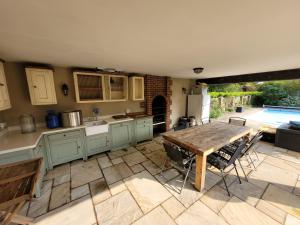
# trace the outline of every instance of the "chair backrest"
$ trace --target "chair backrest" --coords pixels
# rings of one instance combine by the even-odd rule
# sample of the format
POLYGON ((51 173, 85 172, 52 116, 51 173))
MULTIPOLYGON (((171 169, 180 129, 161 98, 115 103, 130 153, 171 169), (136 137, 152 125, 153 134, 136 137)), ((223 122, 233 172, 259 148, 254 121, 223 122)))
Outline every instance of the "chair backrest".
POLYGON ((244 154, 246 153, 251 149, 262 139, 263 135, 261 132, 259 132, 250 140, 249 144, 243 153, 244 154))
POLYGON ((166 141, 164 141, 163 144, 166 151, 167 155, 171 160, 175 162, 179 165, 182 165, 183 163, 183 158, 184 160, 183 154, 179 146, 176 145, 170 142, 166 141))
POLYGON ((39 175, 42 163, 43 158, 38 158, 29 160, 3 165, 0 166, 0 211, 10 206, 12 206, 23 201, 29 200, 32 196, 34 191, 35 185, 39 175))
POLYGON ((240 157, 243 151, 246 147, 246 141, 244 140, 242 140, 236 148, 234 152, 230 158, 228 162, 228 166, 232 164, 236 161, 236 159, 240 157))
POLYGON ((229 119, 229 123, 234 125, 241 126, 245 126, 246 124, 246 119, 239 117, 230 117, 229 119))

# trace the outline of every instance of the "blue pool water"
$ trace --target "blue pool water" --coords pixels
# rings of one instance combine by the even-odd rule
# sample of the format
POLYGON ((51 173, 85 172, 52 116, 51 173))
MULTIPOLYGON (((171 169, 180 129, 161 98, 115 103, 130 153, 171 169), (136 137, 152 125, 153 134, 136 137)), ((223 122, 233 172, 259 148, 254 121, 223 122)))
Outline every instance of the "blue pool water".
POLYGON ((267 108, 262 111, 249 116, 246 118, 248 119, 256 121, 269 125, 277 127, 281 125, 283 123, 290 123, 288 122, 292 120, 295 121, 300 121, 300 111, 298 110, 284 109, 275 109, 267 108))

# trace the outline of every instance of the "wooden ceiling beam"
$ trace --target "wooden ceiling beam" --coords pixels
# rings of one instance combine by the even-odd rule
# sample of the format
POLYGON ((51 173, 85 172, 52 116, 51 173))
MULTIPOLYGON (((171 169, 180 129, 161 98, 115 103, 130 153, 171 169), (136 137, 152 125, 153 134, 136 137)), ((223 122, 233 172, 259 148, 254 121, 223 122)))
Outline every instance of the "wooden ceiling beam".
POLYGON ((291 70, 286 70, 267 72, 258 73, 239 75, 229 76, 201 79, 197 79, 197 83, 218 84, 238 83, 245 82, 255 82, 266 81, 285 80, 289 80, 300 79, 300 69, 289 69, 291 70))

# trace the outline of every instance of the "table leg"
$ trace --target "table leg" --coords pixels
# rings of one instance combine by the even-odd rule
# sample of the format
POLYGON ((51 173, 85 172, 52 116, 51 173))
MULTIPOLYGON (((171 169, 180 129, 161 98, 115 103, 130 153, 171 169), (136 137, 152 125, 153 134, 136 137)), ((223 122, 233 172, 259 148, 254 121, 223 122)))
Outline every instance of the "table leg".
POLYGON ((204 189, 205 182, 206 168, 206 156, 197 154, 199 155, 196 155, 196 174, 194 187, 198 190, 201 191, 204 189))

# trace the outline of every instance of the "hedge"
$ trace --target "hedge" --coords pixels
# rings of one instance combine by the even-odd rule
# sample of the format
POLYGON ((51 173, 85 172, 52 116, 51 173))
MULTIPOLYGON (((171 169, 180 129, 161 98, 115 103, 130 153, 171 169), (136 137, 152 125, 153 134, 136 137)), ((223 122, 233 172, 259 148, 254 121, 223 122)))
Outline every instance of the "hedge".
POLYGON ((249 95, 253 96, 257 96, 262 94, 262 92, 254 91, 250 92, 209 92, 209 94, 212 98, 223 97, 242 96, 249 96, 249 95))

